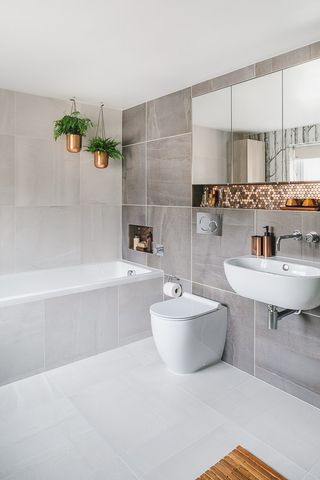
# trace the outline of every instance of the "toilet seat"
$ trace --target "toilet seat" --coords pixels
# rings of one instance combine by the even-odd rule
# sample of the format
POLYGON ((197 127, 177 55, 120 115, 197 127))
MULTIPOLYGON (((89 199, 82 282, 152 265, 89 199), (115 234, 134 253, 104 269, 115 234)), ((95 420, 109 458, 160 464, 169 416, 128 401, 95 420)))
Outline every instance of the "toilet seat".
POLYGON ((150 309, 151 314, 169 321, 181 321, 190 320, 218 310, 221 308, 221 304, 217 302, 188 293, 184 293, 181 297, 153 304, 150 309))

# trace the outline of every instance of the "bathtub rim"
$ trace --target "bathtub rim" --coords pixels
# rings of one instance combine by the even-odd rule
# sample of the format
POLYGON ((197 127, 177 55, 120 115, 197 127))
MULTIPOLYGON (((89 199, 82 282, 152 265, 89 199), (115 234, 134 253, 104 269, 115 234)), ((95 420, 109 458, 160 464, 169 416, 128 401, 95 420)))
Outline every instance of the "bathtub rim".
POLYGON ((75 285, 68 287, 64 287, 59 289, 55 289, 30 293, 8 297, 0 298, 0 308, 4 307, 24 304, 59 297, 96 290, 123 285, 145 281, 148 279, 164 278, 164 274, 163 270, 121 259, 109 260, 111 261, 101 262, 83 263, 66 266, 16 272, 0 275, 0 278, 13 275, 27 274, 31 274, 35 272, 46 272, 63 270, 76 267, 82 267, 119 262, 126 264, 129 266, 141 268, 148 270, 147 272, 142 273, 132 276, 122 276, 117 278, 107 279, 80 285, 75 285))

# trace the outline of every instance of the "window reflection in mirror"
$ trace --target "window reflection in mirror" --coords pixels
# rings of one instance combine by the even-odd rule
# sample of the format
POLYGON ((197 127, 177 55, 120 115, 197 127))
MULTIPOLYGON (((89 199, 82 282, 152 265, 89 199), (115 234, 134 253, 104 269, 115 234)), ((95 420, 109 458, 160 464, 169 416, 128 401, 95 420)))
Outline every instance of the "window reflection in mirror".
POLYGON ((192 180, 192 184, 200 184, 229 183, 232 181, 231 176, 232 137, 231 130, 231 88, 225 88, 205 95, 193 98, 192 107, 193 131, 193 147, 192 180))
POLYGON ((283 180, 292 181, 320 181, 320 60, 315 60, 283 71, 283 125, 284 129, 283 133, 284 143, 284 164, 286 175, 283 180))

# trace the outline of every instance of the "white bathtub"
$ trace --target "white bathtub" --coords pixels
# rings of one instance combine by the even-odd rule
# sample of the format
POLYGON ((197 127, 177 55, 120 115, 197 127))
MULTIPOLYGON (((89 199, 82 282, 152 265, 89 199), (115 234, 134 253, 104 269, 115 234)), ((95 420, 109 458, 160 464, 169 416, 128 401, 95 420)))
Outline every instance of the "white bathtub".
POLYGON ((107 263, 85 264, 67 267, 33 271, 3 275, 0 275, 0 307, 23 303, 81 292, 133 282, 138 282, 143 280, 161 277, 163 275, 162 271, 150 268, 145 268, 129 262, 121 261, 113 261, 107 263), (129 276, 130 271, 134 274, 129 276))

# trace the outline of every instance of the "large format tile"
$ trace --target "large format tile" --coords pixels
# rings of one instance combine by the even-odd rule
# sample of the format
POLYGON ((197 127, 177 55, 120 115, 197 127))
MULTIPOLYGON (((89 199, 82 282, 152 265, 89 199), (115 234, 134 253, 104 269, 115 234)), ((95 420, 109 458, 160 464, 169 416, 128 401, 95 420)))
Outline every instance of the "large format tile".
MULTIPOLYGON (((250 253, 250 238, 254 231, 254 212, 249 210, 229 210, 215 209, 214 213, 222 214, 222 236, 218 236, 196 233, 196 222, 197 214, 200 209, 193 209, 192 236, 192 263, 193 281, 226 290, 232 290, 225 276, 223 263, 226 258, 235 256, 246 255, 250 253)), ((202 210, 201 208, 201 212, 206 211, 212 214, 212 209, 202 210)))
POLYGON ((18 207, 16 210, 16 271, 21 271, 44 268, 63 266, 80 263, 80 216, 79 207, 18 207))
POLYGON ((208 287, 194 283, 193 286, 193 293, 220 302, 228 307, 228 324, 226 344, 223 356, 224 360, 240 369, 252 374, 254 373, 254 302, 250 300, 229 292, 218 289, 208 287))
POLYGON ((103 205, 85 205, 81 206, 81 261, 84 263, 91 263, 121 259, 121 206, 103 205))
POLYGON ((191 132, 192 128, 191 115, 191 89, 188 88, 159 98, 151 101, 147 103, 147 140, 155 139, 191 132))
POLYGON ((16 127, 15 129, 16 135, 36 138, 40 139, 53 140, 53 135, 54 121, 69 113, 70 107, 66 101, 22 93, 15 93, 16 99, 16 127))
POLYGON ((318 317, 306 314, 298 315, 293 314, 281 320, 278 325, 278 330, 268 330, 267 325, 268 314, 266 305, 256 302, 255 316, 256 322, 256 371, 257 376, 292 394, 320 407, 320 386, 318 381, 320 364, 320 322, 318 317))
POLYGON ((45 333, 46 369, 57 366, 116 347, 118 343, 118 294, 117 287, 104 289, 50 299, 45 301, 45 322, 46 328, 45 333))
POLYGON ((289 395, 284 398, 279 400, 278 405, 259 416, 249 420, 245 425, 245 429, 249 431, 254 435, 277 450, 280 454, 284 455, 304 469, 309 470, 314 466, 319 459, 320 445, 319 429, 320 427, 320 413, 319 409, 313 407, 289 395))
POLYGON ((6 383, 17 379, 43 371, 44 367, 44 306, 43 302, 35 302, 16 306, 4 307, 0 308, 0 384, 6 383))
MULTIPOLYGON (((116 139, 120 140, 122 136, 122 111, 111 108, 104 107, 104 118, 106 133, 107 137, 118 138, 116 139)), ((83 140, 84 149, 88 143, 89 139, 96 135, 96 130, 98 121, 99 113, 99 106, 82 103, 81 104, 77 104, 78 108, 82 115, 91 119, 93 123, 93 126, 89 128, 87 133, 83 140)))
POLYGON ((140 281, 133 283, 129 283, 119 286, 119 339, 121 344, 129 343, 133 338, 137 339, 141 336, 151 335, 151 322, 149 310, 152 304, 163 300, 163 277, 155 279, 146 282, 140 281), (135 299, 139 299, 138 303, 135 299))
POLYGON ((155 141, 147 143, 147 204, 150 205, 191 206, 191 181, 192 141, 191 134, 155 141))
POLYGON ((16 205, 21 206, 38 206, 71 205, 79 203, 79 184, 80 174, 79 155, 66 152, 63 142, 59 140, 56 144, 52 140, 36 139, 25 137, 16 137, 15 142, 15 169, 16 175, 15 188, 15 197, 16 205))
POLYGON ((187 280, 191 280, 191 217, 192 209, 185 207, 155 207, 149 206, 147 224, 153 227, 153 240, 154 244, 162 244, 164 247, 164 254, 162 257, 154 255, 148 255, 147 259, 148 265, 157 268, 161 268, 167 274, 176 275, 187 280))
POLYGON ((82 204, 103 203, 110 205, 121 205, 122 195, 121 193, 122 189, 122 161, 110 159, 108 167, 104 169, 98 169, 94 167, 93 158, 93 154, 83 151, 80 154, 80 200, 82 204))
MULTIPOLYGON (((276 237, 286 234, 291 234, 295 230, 302 230, 302 214, 299 212, 275 211, 261 210, 256 210, 256 234, 261 235, 263 234, 263 226, 269 225, 271 229, 276 237)), ((301 258, 302 250, 302 242, 292 239, 281 241, 281 247, 280 252, 275 252, 278 255, 297 258, 301 258)))
MULTIPOLYGON (((320 223, 319 216, 316 214, 319 212, 305 212, 302 216, 302 233, 305 235, 310 232, 316 232, 320 234, 320 223)), ((302 242, 302 257, 307 260, 319 262, 320 260, 320 243, 312 244, 306 242, 302 242)))
POLYGON ((147 206, 123 206, 122 209, 122 257, 126 260, 146 265, 147 261, 147 256, 150 255, 143 252, 135 251, 129 248, 129 225, 136 225, 147 226, 147 206))
POLYGON ((15 132, 15 92, 8 90, 0 89, 0 135, 13 135, 15 132))
POLYGON ((14 255, 15 253, 15 214, 14 207, 10 206, 0 206, 0 228, 1 232, 0 241, 0 274, 10 273, 14 271, 15 261, 14 255))
POLYGON ((146 204, 146 144, 140 144, 136 145, 130 146, 123 148, 123 154, 124 156, 122 174, 122 198, 123 204, 131 204, 142 205, 146 204))
POLYGON ((146 141, 146 102, 123 111, 122 114, 122 142, 124 146, 146 141))
POLYGON ((0 135, 0 205, 14 205, 14 137, 7 135, 0 135))
POLYGON ((192 480, 196 478, 236 447, 240 444, 279 472, 292 480, 301 480, 306 471, 304 470, 291 460, 243 429, 230 422, 226 422, 187 448, 177 455, 171 458, 156 469, 152 471, 146 476, 146 480, 192 480))

